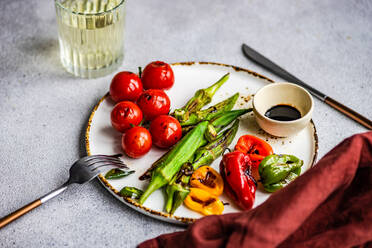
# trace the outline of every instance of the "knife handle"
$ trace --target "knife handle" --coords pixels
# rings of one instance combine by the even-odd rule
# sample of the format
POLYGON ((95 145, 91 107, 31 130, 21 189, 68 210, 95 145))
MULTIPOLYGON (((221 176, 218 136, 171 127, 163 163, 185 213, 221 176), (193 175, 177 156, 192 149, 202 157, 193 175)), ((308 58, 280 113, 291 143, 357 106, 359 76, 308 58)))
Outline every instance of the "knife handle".
POLYGON ((347 116, 351 118, 368 129, 371 130, 372 130, 372 121, 360 114, 344 105, 340 103, 332 98, 327 96, 324 101, 324 102, 342 113, 347 116))

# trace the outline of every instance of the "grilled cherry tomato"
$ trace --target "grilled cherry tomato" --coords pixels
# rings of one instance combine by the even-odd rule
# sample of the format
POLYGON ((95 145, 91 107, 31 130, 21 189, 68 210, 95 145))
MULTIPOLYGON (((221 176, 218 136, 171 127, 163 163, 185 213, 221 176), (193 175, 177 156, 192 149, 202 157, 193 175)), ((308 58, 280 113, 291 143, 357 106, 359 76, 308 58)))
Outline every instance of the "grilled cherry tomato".
POLYGON ((146 89, 169 89, 173 86, 174 82, 174 74, 172 69, 169 64, 166 63, 161 61, 154 61, 147 65, 143 71, 141 78, 142 79, 143 87, 146 89))
POLYGON ((142 120, 143 115, 141 110, 135 103, 127 101, 123 101, 116 104, 111 112, 111 123, 114 128, 120 132, 124 132, 132 126, 130 125, 139 125, 142 120))
POLYGON ((152 136, 153 139, 153 143, 157 146, 161 148, 167 148, 172 146, 179 141, 182 136, 182 129, 180 124, 177 119, 174 118, 168 115, 161 115, 157 117, 151 122, 150 128, 150 132, 152 136))
POLYGON ((151 120, 160 115, 165 115, 169 113, 170 107, 170 100, 166 93, 162 90, 156 89, 151 89, 143 92, 138 99, 137 103, 140 108, 141 109, 146 120, 151 120))
POLYGON ((112 99, 116 102, 125 101, 136 101, 142 92, 143 88, 141 80, 137 75, 131 72, 127 71, 122 71, 115 75, 111 82, 110 87, 110 95, 112 99))
POLYGON ((134 158, 138 158, 142 156, 147 153, 150 149, 152 145, 152 140, 151 136, 149 132, 146 128, 140 126, 136 126, 131 128, 124 133, 122 137, 122 148, 126 154, 130 157, 134 158))
POLYGON ((249 155, 250 159, 252 163, 252 168, 258 168, 262 160, 267 156, 273 154, 273 150, 272 148, 268 143, 261 139, 255 136, 249 135, 244 135, 239 138, 238 142, 235 147, 235 150, 237 150, 249 155))

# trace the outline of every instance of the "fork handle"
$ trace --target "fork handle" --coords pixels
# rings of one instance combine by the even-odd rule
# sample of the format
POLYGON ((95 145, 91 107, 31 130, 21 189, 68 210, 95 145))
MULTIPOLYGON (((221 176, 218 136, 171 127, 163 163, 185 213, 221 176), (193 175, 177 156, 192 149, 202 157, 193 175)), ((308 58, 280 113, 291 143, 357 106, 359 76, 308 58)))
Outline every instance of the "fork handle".
POLYGON ((59 188, 55 190, 54 190, 40 198, 28 204, 21 208, 6 216, 1 219, 0 220, 0 229, 2 228, 11 222, 24 215, 25 214, 38 207, 42 204, 58 195, 68 188, 68 184, 66 183, 59 188))
POLYGON ((28 204, 12 213, 5 217, 0 220, 0 229, 11 222, 23 215, 35 208, 41 205, 42 203, 40 199, 38 199, 28 204))

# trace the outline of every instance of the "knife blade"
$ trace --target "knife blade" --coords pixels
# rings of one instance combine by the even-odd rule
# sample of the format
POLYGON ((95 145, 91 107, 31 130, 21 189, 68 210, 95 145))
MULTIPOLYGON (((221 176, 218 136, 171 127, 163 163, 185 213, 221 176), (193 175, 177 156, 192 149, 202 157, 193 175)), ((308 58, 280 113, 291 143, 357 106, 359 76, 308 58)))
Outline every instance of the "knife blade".
POLYGON ((271 72, 289 82, 299 85, 309 91, 313 96, 337 110, 372 131, 372 121, 357 112, 342 104, 330 97, 309 85, 304 82, 288 72, 267 58, 245 44, 243 44, 242 47, 243 54, 249 59, 253 61, 259 65, 265 68, 271 72))

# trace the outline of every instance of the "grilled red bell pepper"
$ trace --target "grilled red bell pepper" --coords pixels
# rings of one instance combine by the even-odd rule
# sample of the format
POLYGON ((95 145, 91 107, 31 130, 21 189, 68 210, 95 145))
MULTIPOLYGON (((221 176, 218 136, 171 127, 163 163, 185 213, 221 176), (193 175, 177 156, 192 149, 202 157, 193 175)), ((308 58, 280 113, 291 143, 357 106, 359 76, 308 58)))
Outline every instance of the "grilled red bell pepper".
POLYGON ((261 139, 255 136, 249 135, 244 135, 239 138, 238 142, 235 147, 235 150, 237 150, 249 155, 250 158, 252 163, 252 167, 256 169, 264 158, 269 155, 273 154, 273 150, 272 148, 268 143, 261 139))
POLYGON ((252 163, 248 155, 240 151, 235 151, 224 155, 222 160, 220 164, 220 173, 224 181, 224 185, 226 194, 240 207, 245 210, 248 210, 252 208, 255 199, 255 195, 257 184, 255 180, 251 174, 251 167, 252 163))

